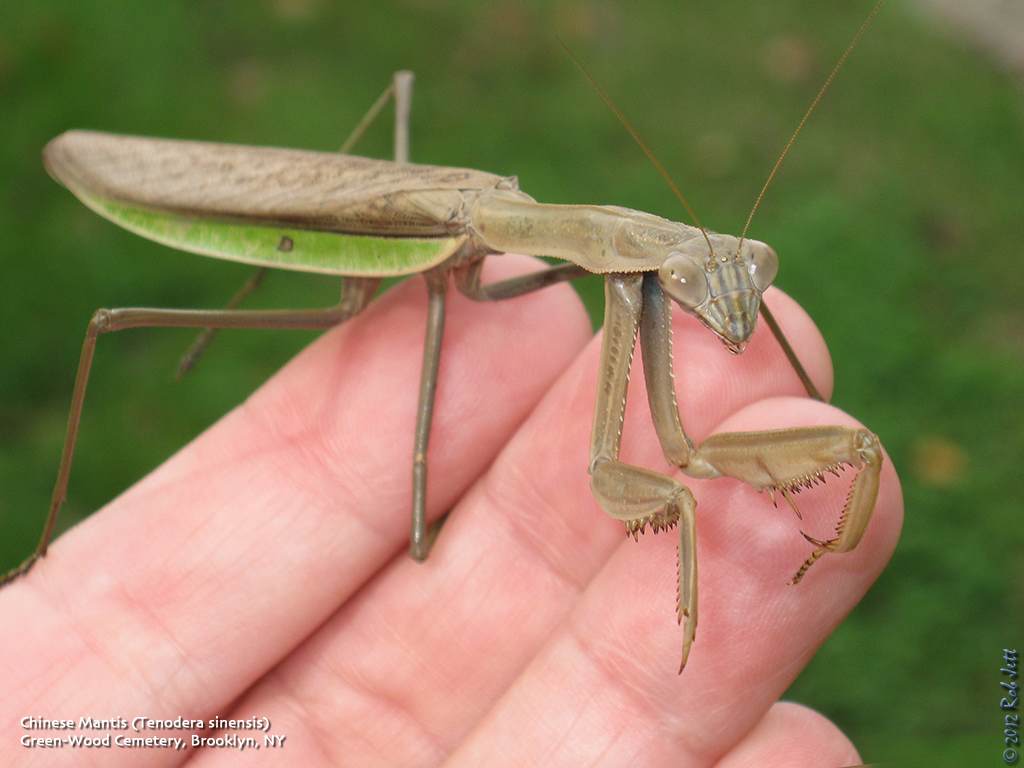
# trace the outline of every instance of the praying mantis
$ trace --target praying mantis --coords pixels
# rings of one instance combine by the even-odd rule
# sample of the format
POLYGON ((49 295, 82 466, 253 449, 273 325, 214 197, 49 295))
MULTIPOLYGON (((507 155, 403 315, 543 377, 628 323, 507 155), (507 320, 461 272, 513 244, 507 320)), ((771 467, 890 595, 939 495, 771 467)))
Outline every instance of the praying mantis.
POLYGON ((96 342, 102 334, 140 327, 187 327, 205 330, 182 364, 185 370, 193 364, 217 328, 327 329, 357 316, 371 301, 383 279, 422 274, 429 296, 412 465, 413 484, 410 556, 421 561, 427 557, 439 527, 426 521, 428 451, 449 285, 477 302, 507 300, 592 273, 604 276, 606 306, 589 465, 592 492, 601 508, 635 537, 646 530, 678 529, 677 619, 684 627, 679 672, 683 672, 697 627, 696 499, 687 486, 672 477, 619 460, 632 355, 639 340, 652 421, 666 459, 690 478, 730 477, 793 503, 792 496, 848 466, 856 471, 832 538, 817 539, 804 534, 814 548, 790 580, 796 584, 823 554, 855 549, 870 522, 878 491, 882 452, 878 438, 867 429, 827 426, 716 434, 697 444, 687 435, 679 411, 672 370, 671 303, 695 317, 737 355, 743 352, 761 315, 811 396, 821 398, 761 297, 776 277, 779 259, 771 247, 746 235, 766 190, 803 125, 882 4, 879 0, 827 79, 772 170, 739 236, 709 232, 631 125, 591 77, 592 84, 662 174, 695 223, 685 224, 614 205, 544 205, 520 190, 516 179, 475 170, 409 163, 408 124, 413 75, 400 71, 339 154, 70 131, 52 140, 43 151, 47 171, 94 212, 135 233, 180 250, 256 266, 261 270, 224 310, 129 308, 96 310, 87 328, 73 390, 64 448, 43 532, 35 552, 0 581, 4 584, 28 572, 47 551, 68 486, 80 420, 96 342), (242 310, 235 307, 270 267, 343 277, 338 304, 322 309, 242 310), (395 158, 391 162, 345 154, 366 126, 392 98, 396 105, 395 158), (483 284, 480 273, 486 258, 508 252, 559 258, 566 263, 496 283, 483 284))

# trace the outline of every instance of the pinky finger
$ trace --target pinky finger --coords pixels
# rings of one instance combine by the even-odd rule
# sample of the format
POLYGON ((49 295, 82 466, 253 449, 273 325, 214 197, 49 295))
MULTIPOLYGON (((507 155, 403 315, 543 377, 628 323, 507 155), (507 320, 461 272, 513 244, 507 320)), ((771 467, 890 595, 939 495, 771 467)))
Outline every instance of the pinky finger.
POLYGON ((716 764, 714 768, 763 768, 768 765, 777 768, 836 768, 861 765, 859 754, 851 742, 831 721, 813 710, 798 704, 781 702, 774 704, 752 731, 716 764))

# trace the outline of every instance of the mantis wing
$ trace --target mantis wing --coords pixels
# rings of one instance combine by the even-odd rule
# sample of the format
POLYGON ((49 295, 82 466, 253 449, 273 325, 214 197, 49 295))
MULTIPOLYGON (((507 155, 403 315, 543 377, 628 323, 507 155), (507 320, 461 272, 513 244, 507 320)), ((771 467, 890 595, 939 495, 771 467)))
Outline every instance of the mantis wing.
POLYGON ((50 173, 97 213, 140 235, 180 249, 213 257, 278 268, 355 276, 398 276, 422 271, 452 256, 466 240, 464 210, 468 194, 491 189, 518 189, 515 179, 467 169, 396 163, 331 153, 134 137, 72 130, 51 141, 44 150, 44 162, 50 173))

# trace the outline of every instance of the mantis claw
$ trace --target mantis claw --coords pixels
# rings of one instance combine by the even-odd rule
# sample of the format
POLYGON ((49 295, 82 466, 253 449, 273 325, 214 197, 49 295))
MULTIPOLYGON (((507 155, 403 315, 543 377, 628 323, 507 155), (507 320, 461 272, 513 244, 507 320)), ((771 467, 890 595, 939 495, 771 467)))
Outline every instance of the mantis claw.
POLYGON ((831 544, 835 542, 835 539, 824 541, 813 537, 803 531, 799 531, 803 538, 817 547, 828 548, 831 544))

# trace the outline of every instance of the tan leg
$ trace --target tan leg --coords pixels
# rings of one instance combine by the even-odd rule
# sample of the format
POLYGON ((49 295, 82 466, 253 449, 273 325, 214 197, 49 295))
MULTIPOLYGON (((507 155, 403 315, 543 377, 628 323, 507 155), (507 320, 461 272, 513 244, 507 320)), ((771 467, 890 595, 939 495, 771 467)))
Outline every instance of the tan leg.
POLYGON ((414 442, 413 471, 413 505, 409 555, 420 562, 426 559, 443 522, 443 518, 432 528, 426 524, 426 504, 428 456, 428 447, 437 387, 445 318, 448 272, 444 267, 424 274, 428 290, 428 312, 414 442))
POLYGON ((598 392, 595 414, 590 467, 592 492, 603 509, 610 515, 626 523, 627 532, 635 538, 649 526, 656 532, 680 526, 677 590, 677 621, 685 624, 681 654, 680 673, 684 667, 695 636, 697 617, 696 506, 694 497, 687 488, 673 479, 652 471, 626 464, 618 460, 630 367, 639 328, 643 302, 642 275, 609 275, 606 279, 606 306, 598 392))
POLYGON ((843 427, 816 427, 713 435, 696 449, 685 433, 678 411, 672 375, 671 322, 668 304, 656 276, 645 275, 641 333, 644 367, 651 413, 666 458, 691 476, 702 478, 729 476, 743 481, 758 489, 780 494, 800 516, 792 497, 804 489, 823 481, 826 473, 838 474, 841 468, 848 466, 859 469, 836 526, 835 536, 823 542, 803 534, 816 547, 793 577, 790 583, 798 583, 814 562, 827 552, 848 551, 856 546, 870 521, 878 489, 881 455, 878 439, 871 432, 843 427))
POLYGON ((812 381, 773 315, 762 300, 759 311, 778 342, 791 365, 804 387, 808 395, 813 399, 824 402, 824 399, 812 381))
POLYGON ((557 265, 541 270, 485 285, 481 284, 481 273, 485 257, 456 270, 454 274, 457 289, 468 298, 477 301, 498 301, 518 297, 560 282, 574 280, 592 274, 577 265, 570 263, 557 265))
POLYGON ((792 496, 823 481, 826 473, 837 474, 844 466, 858 469, 836 525, 834 537, 822 541, 803 534, 816 547, 794 575, 790 583, 797 584, 814 562, 827 552, 846 552, 857 546, 870 522, 878 492, 882 453, 878 438, 868 430, 834 426, 825 426, 753 432, 717 434, 707 439, 697 450, 685 472, 700 477, 731 476, 759 489, 781 494, 792 504, 792 496))
POLYGON ((626 524, 627 531, 635 540, 649 527, 656 533, 679 526, 677 589, 677 622, 684 627, 679 672, 683 671, 694 639, 698 618, 696 540, 696 502, 690 490, 671 478, 643 468, 629 465, 616 460, 603 460, 592 469, 591 490, 605 512, 626 524))
POLYGON ((97 339, 102 334, 134 328, 153 327, 226 328, 268 328, 321 329, 337 325, 354 316, 370 302, 379 280, 373 278, 349 279, 344 285, 341 302, 334 307, 309 310, 203 310, 136 308, 100 309, 95 312, 87 328, 73 390, 63 451, 46 521, 35 552, 20 565, 0 578, 0 586, 26 573, 46 552, 54 531, 59 511, 65 498, 70 477, 79 425, 97 339))
MULTIPOLYGON (((180 381, 186 374, 192 370, 204 353, 216 334, 218 329, 212 328, 205 328, 199 332, 192 344, 180 359, 175 378, 180 381)), ((256 269, 229 300, 223 309, 230 310, 237 308, 245 298, 259 287, 269 271, 268 267, 261 267, 256 269)))

